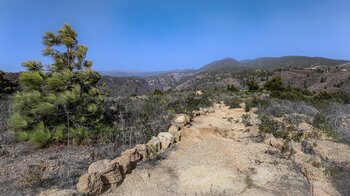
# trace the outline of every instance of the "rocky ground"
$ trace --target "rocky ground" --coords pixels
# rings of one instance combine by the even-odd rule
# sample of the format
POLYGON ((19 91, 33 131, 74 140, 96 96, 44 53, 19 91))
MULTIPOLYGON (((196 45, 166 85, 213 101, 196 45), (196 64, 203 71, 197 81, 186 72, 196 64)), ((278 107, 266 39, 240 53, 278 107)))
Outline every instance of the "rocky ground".
POLYGON ((159 155, 158 159, 141 162, 131 174, 127 175, 121 185, 106 191, 103 195, 241 195, 345 195, 350 194, 349 186, 343 183, 349 183, 349 178, 344 177, 342 173, 350 171, 343 169, 349 168, 350 154, 350 146, 336 143, 325 138, 312 140, 312 146, 307 146, 311 142, 292 142, 288 144, 292 150, 286 153, 284 140, 277 139, 270 135, 263 136, 259 133, 257 116, 254 111, 250 112, 252 126, 246 126, 242 121, 242 115, 246 114, 243 108, 231 109, 225 106, 217 105, 214 112, 194 118, 192 125, 182 130, 182 141, 174 145, 159 155), (342 165, 342 169, 338 176, 327 166, 327 162, 333 165, 342 165), (333 174, 329 174, 331 170, 333 174))
POLYGON ((34 149, 32 145, 24 143, 18 143, 11 134, 3 129, 0 133, 0 195, 8 196, 29 195, 35 195, 44 190, 54 188, 75 188, 77 182, 79 178, 87 169, 90 164, 97 160, 107 158, 117 157, 124 148, 120 146, 107 145, 91 146, 55 146, 45 149, 34 149))

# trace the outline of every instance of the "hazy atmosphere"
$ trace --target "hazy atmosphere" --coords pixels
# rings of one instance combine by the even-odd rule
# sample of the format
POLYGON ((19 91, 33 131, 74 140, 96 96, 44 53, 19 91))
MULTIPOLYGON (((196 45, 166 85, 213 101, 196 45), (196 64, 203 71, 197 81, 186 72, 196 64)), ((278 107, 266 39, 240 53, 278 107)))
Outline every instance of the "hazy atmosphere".
POLYGON ((20 64, 27 60, 36 59, 46 61, 41 56, 42 47, 41 38, 46 31, 52 31, 59 28, 65 23, 69 23, 79 34, 78 40, 89 47, 88 58, 93 59, 95 69, 101 71, 158 71, 193 68, 198 68, 212 61, 228 57, 240 60, 269 56, 303 55, 308 56, 319 56, 338 59, 350 59, 350 27, 348 23, 350 19, 350 2, 346 0, 250 0, 243 1, 233 0, 179 0, 173 1, 151 0, 53 0, 49 1, 35 0, 0 0, 0 69, 7 71, 18 71, 23 70, 20 64))

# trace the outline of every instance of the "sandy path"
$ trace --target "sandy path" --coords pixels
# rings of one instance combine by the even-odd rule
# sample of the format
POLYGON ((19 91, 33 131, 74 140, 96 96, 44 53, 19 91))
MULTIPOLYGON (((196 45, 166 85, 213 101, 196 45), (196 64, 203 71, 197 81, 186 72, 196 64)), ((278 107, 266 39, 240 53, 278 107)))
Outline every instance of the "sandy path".
MULTIPOLYGON (((183 130, 182 137, 182 141, 178 143, 165 152, 163 160, 145 162, 139 165, 131 174, 127 175, 122 185, 117 188, 108 191, 103 195, 216 195, 310 195, 310 185, 297 166, 290 160, 268 152, 274 152, 276 150, 254 138, 258 135, 256 125, 252 126, 247 129, 241 122, 241 117, 245 112, 241 109, 230 109, 226 107, 216 107, 215 112, 204 116, 196 117, 192 126, 183 130), (239 123, 234 122, 238 119, 239 123)), ((255 120, 255 114, 251 113, 253 121, 255 120)))

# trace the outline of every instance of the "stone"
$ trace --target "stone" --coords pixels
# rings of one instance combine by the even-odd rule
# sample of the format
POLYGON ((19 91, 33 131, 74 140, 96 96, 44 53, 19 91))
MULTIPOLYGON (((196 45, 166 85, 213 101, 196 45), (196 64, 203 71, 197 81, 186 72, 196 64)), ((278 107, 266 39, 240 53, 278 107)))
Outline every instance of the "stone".
POLYGON ((80 177, 77 186, 77 190, 81 193, 87 194, 90 195, 98 195, 102 193, 104 189, 104 183, 103 183, 101 175, 97 173, 92 173, 94 174, 86 174, 80 177))
POLYGON ((258 111, 258 108, 254 107, 250 109, 250 112, 255 113, 259 112, 258 111))
POLYGON ((124 175, 129 173, 135 168, 137 163, 142 160, 142 157, 140 153, 134 148, 133 149, 129 149, 123 152, 120 157, 117 158, 113 160, 113 162, 117 162, 121 169, 124 175))
POLYGON ((179 142, 181 139, 181 134, 177 126, 172 125, 169 129, 168 132, 174 136, 175 142, 179 142))
POLYGON ((150 151, 149 147, 145 144, 137 144, 135 147, 135 148, 142 157, 142 161, 143 160, 149 157, 150 151))
POLYGON ((122 174, 119 168, 119 164, 116 162, 111 161, 107 159, 103 160, 101 160, 93 163, 89 166, 88 171, 89 174, 97 173, 102 175, 103 177, 104 184, 111 184, 109 185, 119 184, 122 180, 122 174))
POLYGON ((174 125, 175 125, 182 129, 182 127, 183 129, 185 125, 191 122, 191 119, 189 115, 181 114, 179 115, 177 115, 174 121, 174 125))
POLYGON ((39 196, 73 196, 77 195, 77 192, 74 190, 69 190, 65 189, 61 190, 57 189, 51 189, 44 191, 39 194, 39 196))
POLYGON ((276 138, 271 134, 269 134, 267 139, 265 139, 264 143, 271 146, 276 148, 280 150, 283 150, 284 146, 284 142, 283 139, 279 138, 278 139, 276 138))
POLYGON ((151 150, 151 154, 155 155, 160 149, 160 140, 158 138, 153 136, 152 138, 146 145, 150 147, 151 150))
POLYGON ((195 94, 199 95, 203 95, 203 92, 200 90, 199 90, 195 92, 197 93, 195 94))
POLYGON ((161 132, 157 135, 159 136, 157 136, 160 141, 161 145, 161 149, 167 149, 170 145, 174 143, 175 139, 173 135, 168 132, 161 132))
POLYGON ((244 103, 240 103, 239 106, 244 109, 246 108, 246 104, 244 103))
POLYGON ((196 110, 192 111, 193 116, 200 116, 200 111, 196 110))
POLYGON ((180 130, 180 128, 176 125, 171 125, 168 130, 168 132, 176 132, 180 130))
POLYGON ((88 174, 81 176, 78 183, 77 187, 79 192, 86 193, 90 195, 100 194, 107 187, 113 186, 115 187, 119 185, 122 181, 123 179, 122 172, 120 171, 119 164, 110 160, 106 159, 98 161, 97 161, 91 164, 90 165, 88 169, 88 174))
POLYGON ((110 163, 110 160, 106 159, 102 160, 100 160, 95 162, 91 164, 90 165, 88 169, 88 173, 90 174, 95 173, 100 173, 100 174, 104 173, 105 169, 107 168, 109 163, 110 163))
POLYGON ((203 113, 208 113, 208 108, 201 108, 201 111, 205 112, 203 113))

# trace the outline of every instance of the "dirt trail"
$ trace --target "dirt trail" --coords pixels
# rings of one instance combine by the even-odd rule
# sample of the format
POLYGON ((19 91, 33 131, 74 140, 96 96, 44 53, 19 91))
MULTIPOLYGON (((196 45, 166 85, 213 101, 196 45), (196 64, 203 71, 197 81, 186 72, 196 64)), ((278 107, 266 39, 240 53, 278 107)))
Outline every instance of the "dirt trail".
MULTIPOLYGON (((164 159, 156 161, 148 161, 141 164, 127 176, 119 187, 106 191, 104 195, 197 195, 312 195, 312 187, 307 179, 302 173, 300 168, 292 160, 279 155, 278 150, 260 140, 256 123, 256 114, 250 112, 253 122, 253 126, 246 127, 242 122, 241 114, 245 114, 244 109, 229 109, 228 107, 216 105, 215 112, 195 118, 191 126, 182 130, 182 141, 174 145, 164 153, 164 159)), ((333 191, 331 187, 324 187, 327 190, 333 191)))

